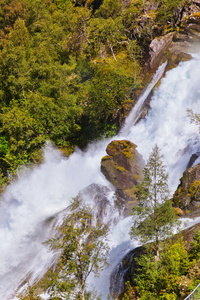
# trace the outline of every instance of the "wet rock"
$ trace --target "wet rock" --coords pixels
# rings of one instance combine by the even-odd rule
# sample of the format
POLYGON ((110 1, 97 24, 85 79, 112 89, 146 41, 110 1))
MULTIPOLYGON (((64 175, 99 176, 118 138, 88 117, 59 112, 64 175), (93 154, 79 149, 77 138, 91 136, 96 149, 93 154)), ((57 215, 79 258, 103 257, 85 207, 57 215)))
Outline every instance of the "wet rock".
POLYGON ((103 218, 109 214, 113 215, 112 214, 112 210, 118 209, 118 210, 120 214, 120 207, 113 205, 117 200, 116 196, 111 189, 105 186, 93 183, 80 191, 80 194, 83 199, 85 199, 86 204, 88 201, 94 205, 94 209, 96 210, 96 216, 99 221, 103 220, 103 218))
POLYGON ((134 283, 135 277, 137 266, 136 258, 141 255, 146 253, 146 251, 144 247, 137 247, 126 254, 122 260, 113 270, 110 277, 110 295, 115 299, 122 293, 123 293, 126 287, 126 282, 129 281, 133 287, 134 283))
POLYGON ((121 141, 112 141, 107 147, 106 151, 108 155, 102 158, 101 163, 101 170, 105 177, 110 182, 115 186, 117 190, 117 194, 121 197, 129 201, 135 200, 135 186, 142 181, 142 172, 144 165, 144 161, 142 157, 136 149, 137 146, 131 142, 127 140, 123 140, 121 141))
POLYGON ((190 159, 188 164, 187 169, 191 167, 192 167, 192 166, 197 159, 200 155, 200 152, 199 152, 192 154, 192 155, 190 159))
POLYGON ((195 210, 200 207, 200 164, 197 165, 188 169, 183 173, 183 177, 180 179, 180 183, 176 191, 173 196, 174 207, 180 207, 178 208, 182 209, 185 214, 195 210))

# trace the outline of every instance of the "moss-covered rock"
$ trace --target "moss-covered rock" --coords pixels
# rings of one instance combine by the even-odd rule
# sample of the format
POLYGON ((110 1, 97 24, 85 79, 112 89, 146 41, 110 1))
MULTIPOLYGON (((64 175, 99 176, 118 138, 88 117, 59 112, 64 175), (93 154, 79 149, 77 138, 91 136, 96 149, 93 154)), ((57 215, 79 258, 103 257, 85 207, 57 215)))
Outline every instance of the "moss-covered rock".
POLYGON ((141 156, 136 149, 137 146, 131 142, 127 140, 113 140, 107 147, 106 151, 108 155, 103 157, 101 161, 101 170, 105 177, 110 182, 116 187, 118 195, 123 198, 129 201, 135 200, 135 186, 142 181, 142 171, 144 166, 144 162, 141 156))
POLYGON ((183 210, 185 214, 186 214, 200 207, 200 164, 197 165, 188 169, 183 173, 183 177, 180 179, 180 183, 176 191, 173 196, 173 200, 175 208, 176 207, 178 207, 183 210))

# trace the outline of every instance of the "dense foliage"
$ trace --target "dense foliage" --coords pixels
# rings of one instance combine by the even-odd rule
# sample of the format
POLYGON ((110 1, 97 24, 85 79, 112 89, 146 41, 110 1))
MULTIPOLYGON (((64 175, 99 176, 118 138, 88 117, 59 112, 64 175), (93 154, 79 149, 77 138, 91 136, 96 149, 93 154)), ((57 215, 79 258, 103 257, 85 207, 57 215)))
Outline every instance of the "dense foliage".
POLYGON ((200 281, 200 261, 199 257, 200 239, 200 233, 198 230, 194 236, 189 249, 186 249, 186 245, 181 236, 178 236, 170 240, 166 240, 162 242, 162 248, 159 257, 155 256, 155 251, 150 250, 136 258, 137 266, 134 283, 132 286, 129 281, 125 291, 119 298, 119 300, 132 300, 136 299, 147 300, 178 300, 185 299, 185 297, 193 291, 200 281))
POLYGON ((119 117, 122 112, 122 108, 126 101, 132 97, 134 90, 139 85, 139 77, 142 61, 145 56, 145 51, 152 38, 163 30, 168 19, 168 27, 173 28, 176 23, 176 9, 181 6, 180 1, 174 0, 151 2, 148 15, 146 7, 142 0, 117 1, 105 0, 2 0, 0 4, 0 134, 0 181, 8 172, 12 173, 20 165, 30 161, 37 162, 40 158, 40 150, 47 140, 51 140, 55 145, 64 149, 72 150, 73 144, 83 147, 91 140, 116 133, 119 126, 119 117))

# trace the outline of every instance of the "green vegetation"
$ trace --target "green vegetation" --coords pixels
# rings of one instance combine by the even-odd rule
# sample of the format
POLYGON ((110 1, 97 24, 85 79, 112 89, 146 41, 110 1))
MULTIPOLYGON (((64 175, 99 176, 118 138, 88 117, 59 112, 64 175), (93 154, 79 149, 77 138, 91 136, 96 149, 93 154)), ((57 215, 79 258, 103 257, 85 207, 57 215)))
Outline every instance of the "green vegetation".
POLYGON ((123 105, 130 101, 140 83, 140 74, 148 46, 154 36, 163 32, 167 20, 170 29, 176 22, 176 8, 184 4, 175 0, 167 1, 160 1, 156 4, 151 4, 152 8, 147 15, 145 3, 140 0, 125 1, 121 0, 112 1, 108 0, 3 0, 0 4, 0 136, 0 178, 5 178, 8 172, 12 174, 21 165, 29 162, 38 163, 41 159, 40 150, 47 140, 51 140, 56 146, 61 148, 66 152, 71 153, 75 144, 82 148, 92 140, 116 134, 120 125, 119 120, 123 110, 123 105))
MULTIPOLYGON (((168 239, 162 242, 159 257, 155 256, 155 252, 152 248, 148 248, 148 251, 135 259, 137 264, 134 277, 134 283, 126 282, 126 290, 117 298, 120 300, 133 300, 137 299, 146 300, 181 300, 191 293, 200 282, 200 259, 199 255, 200 243, 200 232, 197 230, 188 250, 181 236, 177 236, 172 239, 168 239)), ((93 234, 96 230, 88 225, 91 216, 88 208, 83 207, 79 210, 80 222, 80 227, 72 226, 64 228, 64 224, 58 229, 61 234, 60 243, 59 238, 49 241, 55 250, 61 250, 58 262, 57 270, 44 279, 42 285, 36 284, 32 286, 28 286, 27 290, 22 294, 18 296, 20 300, 40 300, 41 286, 43 286, 43 290, 50 286, 52 291, 51 300, 60 300, 64 294, 66 299, 71 299, 70 295, 76 299, 84 299, 81 292, 80 275, 84 269, 80 268, 80 260, 76 258, 77 250, 80 244, 79 236, 89 235, 89 240, 94 246, 93 248, 90 243, 83 245, 84 249, 80 256, 84 259, 85 266, 89 266, 93 261, 94 256, 87 256, 92 247, 94 252, 98 252, 99 243, 96 249, 96 244, 93 238, 93 234), (78 228, 78 236, 73 237, 71 246, 68 238, 68 234, 72 235, 76 232, 78 228), (68 254, 72 255, 72 248, 76 250, 72 260, 67 262, 66 258, 68 254), (77 294, 73 294, 74 288, 74 283, 78 287, 77 294), (75 277, 69 277, 73 280, 69 280, 68 275, 72 276, 74 273, 75 277), (80 235, 80 229, 84 229, 80 235), (67 278, 63 275, 67 272, 67 278), (77 273, 76 269, 82 271, 77 273), (75 282, 78 278, 79 283, 75 282), (90 234, 88 228, 91 229, 90 234), (63 229, 65 231, 62 236, 63 229), (63 248, 63 241, 65 244, 63 248)), ((101 299, 90 293, 85 293, 85 299, 101 299)), ((102 267, 106 260, 105 256, 101 261, 102 257, 100 253, 99 259, 95 258, 102 267)), ((100 251, 103 251, 107 249, 106 245, 101 242, 100 251)), ((97 229, 97 236, 101 239, 101 229, 97 229)), ((70 216, 76 217, 72 208, 70 216)), ((80 202, 76 200, 73 202, 75 206, 80 202)), ((82 273, 87 274, 88 268, 86 267, 86 272, 82 273)), ((100 270, 98 265, 96 271, 100 270)), ((71 217, 67 224, 71 222, 71 217)))
POLYGON ((200 244, 199 231, 197 231, 190 245, 190 250, 186 249, 186 245, 181 236, 176 236, 176 238, 170 239, 163 241, 159 257, 155 256, 155 252, 151 248, 145 253, 136 258, 137 265, 134 282, 132 285, 128 281, 125 292, 119 296, 119 300, 132 300, 136 299, 147 300, 181 300, 191 293, 200 282, 200 263, 199 252, 200 244))
POLYGON ((192 243, 191 244, 191 248, 189 252, 189 255, 191 260, 199 260, 200 258, 200 232, 198 231, 197 231, 194 236, 193 239, 192 243))
POLYGON ((51 296, 54 296, 69 299, 95 299, 93 294, 86 293, 87 282, 88 276, 92 273, 98 275, 100 270, 104 268, 107 263, 108 247, 105 240, 108 230, 107 225, 98 223, 92 213, 92 208, 89 207, 83 204, 81 198, 77 197, 73 201, 71 205, 70 213, 66 215, 63 223, 57 230, 57 234, 56 238, 50 239, 48 243, 51 249, 60 253, 58 260, 57 271, 57 275, 53 274, 50 284, 51 290, 52 288, 51 296))
MULTIPOLYGON (((6 184, 8 173, 13 174, 20 165, 30 163, 37 163, 41 161, 41 149, 48 139, 65 152, 71 153, 74 146, 84 147, 90 141, 115 134, 120 126, 119 120, 125 106, 132 101, 137 88, 141 82, 141 70, 146 57, 149 44, 155 36, 175 29, 179 22, 179 11, 188 1, 166 0, 149 1, 150 8, 148 12, 145 1, 139 0, 86 0, 2 0, 0 4, 0 182, 1 188, 6 184)), ((48 282, 52 292, 51 299, 61 299, 63 295, 67 298, 72 292, 76 299, 94 299, 94 296, 85 293, 88 277, 91 272, 98 273, 106 262, 106 245, 101 239, 106 236, 107 228, 100 224, 94 225, 91 210, 76 200, 72 205, 70 213, 58 231, 58 236, 48 242, 52 250, 61 251, 56 271, 49 275, 48 282)), ((191 290, 198 281, 195 271, 199 268, 199 258, 197 254, 199 247, 199 237, 196 236, 188 259, 182 240, 163 246, 157 260, 153 250, 137 261, 142 271, 137 274, 135 291, 143 299, 174 299, 180 292, 178 285, 178 278, 183 277, 189 279, 191 290), (170 275, 164 279, 165 272, 170 275), (155 274, 149 271, 155 268, 155 274)), ((138 196, 141 200, 140 205, 133 211, 139 218, 132 228, 132 234, 145 243, 153 240, 157 255, 162 240, 170 234, 175 219, 171 204, 167 197, 166 176, 160 163, 160 158, 156 147, 144 172, 144 182, 138 187, 138 196), (151 169, 160 171, 156 175, 151 173, 151 169), (161 176, 161 181, 156 182, 157 176, 161 176)), ((36 287, 29 287, 20 300, 39 299, 36 287)), ((130 299, 132 292, 130 284, 124 299, 130 299)))
POLYGON ((104 269, 107 264, 108 251, 109 249, 106 238, 108 231, 108 225, 100 223, 93 214, 94 208, 84 204, 81 197, 79 196, 73 199, 61 225, 57 227, 55 237, 46 242, 47 246, 49 246, 51 250, 56 252, 57 256, 57 263, 55 267, 49 270, 42 280, 32 286, 28 285, 27 289, 17 296, 21 300, 41 300, 40 293, 47 290, 51 300, 71 299, 82 300, 99 300, 102 298, 96 295, 96 290, 89 291, 87 285, 89 276, 92 272, 95 276, 98 276, 100 271, 104 269))
POLYGON ((169 197, 169 193, 167 181, 168 176, 166 172, 165 167, 163 163, 159 148, 155 146, 152 151, 143 172, 144 176, 143 181, 140 185, 137 186, 137 190, 136 194, 139 202, 136 206, 133 207, 133 225, 131 229, 131 236, 137 239, 143 243, 152 242, 150 245, 155 247, 158 256, 159 254, 159 246, 161 241, 172 235, 174 227, 178 224, 172 204, 168 197, 169 197))
MULTIPOLYGON (((156 1, 158 4, 158 9, 156 17, 156 20, 158 24, 158 26, 162 26, 165 22, 166 25, 167 23, 171 25, 171 29, 173 30, 177 26, 179 26, 180 22, 180 18, 181 12, 183 5, 187 5, 189 2, 190 1, 178 0, 156 0, 156 1)), ((170 27, 167 28, 170 29, 170 27)))
POLYGON ((136 187, 139 204, 133 207, 133 214, 134 218, 133 225, 131 229, 131 236, 144 243, 145 254, 141 254, 135 258, 135 272, 132 285, 128 281, 125 292, 119 296, 119 300, 132 300, 136 299, 147 300, 171 300, 184 299, 200 282, 200 231, 196 232, 190 245, 186 249, 186 244, 182 237, 178 235, 174 236, 172 230, 178 224, 171 202, 168 198, 167 176, 160 152, 159 148, 155 145, 144 169, 144 178, 142 183, 136 187))
POLYGON ((180 240, 174 243, 170 244, 170 242, 164 244, 164 247, 160 253, 159 259, 155 259, 154 253, 151 252, 145 255, 138 258, 138 268, 136 278, 136 283, 141 300, 148 299, 166 299, 175 300, 179 294, 179 280, 180 276, 185 275, 190 265, 187 251, 186 251, 184 242, 180 240))
POLYGON ((37 284, 36 284, 32 286, 28 286, 26 290, 22 293, 18 295, 18 298, 21 300, 41 300, 41 297, 38 296, 37 288, 37 284))

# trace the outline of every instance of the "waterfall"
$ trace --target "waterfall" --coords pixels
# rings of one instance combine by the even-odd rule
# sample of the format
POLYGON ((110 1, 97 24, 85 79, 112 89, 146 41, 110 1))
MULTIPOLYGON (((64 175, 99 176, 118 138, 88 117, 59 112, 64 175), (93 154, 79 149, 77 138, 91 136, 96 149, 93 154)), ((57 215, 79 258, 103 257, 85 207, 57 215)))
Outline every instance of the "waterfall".
POLYGON ((136 123, 139 119, 141 117, 142 107, 154 87, 160 79, 163 74, 165 70, 167 65, 167 61, 161 65, 156 72, 151 82, 145 90, 140 97, 138 102, 135 105, 131 112, 127 118, 125 122, 125 126, 122 128, 119 135, 127 135, 131 127, 136 124, 136 123))
MULTIPOLYGON (((32 282, 43 275, 55 258, 42 242, 47 239, 62 216, 62 211, 70 204, 71 198, 76 196, 80 190, 83 190, 92 184, 106 187, 111 209, 108 218, 112 215, 116 216, 112 201, 114 189, 106 180, 100 171, 100 162, 105 153, 106 146, 112 140, 109 139, 90 144, 84 152, 77 149, 67 160, 49 143, 44 150, 44 162, 30 170, 25 169, 20 172, 17 180, 10 185, 2 196, 0 203, 0 300, 13 299, 14 291, 28 275, 32 282)), ((200 76, 200 56, 196 55, 191 61, 181 63, 178 67, 167 72, 160 85, 155 91, 150 104, 151 108, 147 116, 134 126, 132 117, 133 112, 118 136, 112 139, 127 139, 138 145, 138 150, 146 160, 156 142, 161 149, 164 156, 164 161, 168 168, 170 189, 173 192, 177 186, 180 178, 190 159, 191 155, 200 151, 200 145, 198 129, 195 125, 191 124, 186 115, 186 109, 191 108, 196 112, 200 112, 199 104, 200 98, 199 80, 200 76)), ((89 277, 89 287, 96 287, 102 294, 102 299, 105 300, 109 289, 109 277, 113 269, 127 252, 138 245, 129 238, 129 231, 131 224, 131 217, 124 217, 117 215, 118 223, 112 223, 109 235, 110 251, 109 259, 110 266, 102 272, 100 278, 89 277)), ((88 192, 86 198, 88 202, 93 201, 88 192)), ((138 105, 142 105, 145 100, 144 98, 138 100, 138 105)), ((164 66, 156 73, 162 76, 164 66)))
POLYGON ((162 151, 169 175, 169 182, 170 188, 173 192, 179 183, 179 179, 186 168, 192 154, 199 152, 200 148, 200 145, 198 129, 194 124, 191 124, 187 116, 186 110, 192 108, 196 113, 200 112, 200 91, 199 87, 200 69, 200 55, 196 55, 191 61, 181 63, 178 67, 167 72, 160 85, 155 92, 150 104, 151 108, 146 118, 140 121, 136 126, 132 126, 126 135, 121 134, 119 138, 126 138, 134 142, 138 146, 138 150, 143 156, 146 161, 154 145, 157 144, 162 151))

